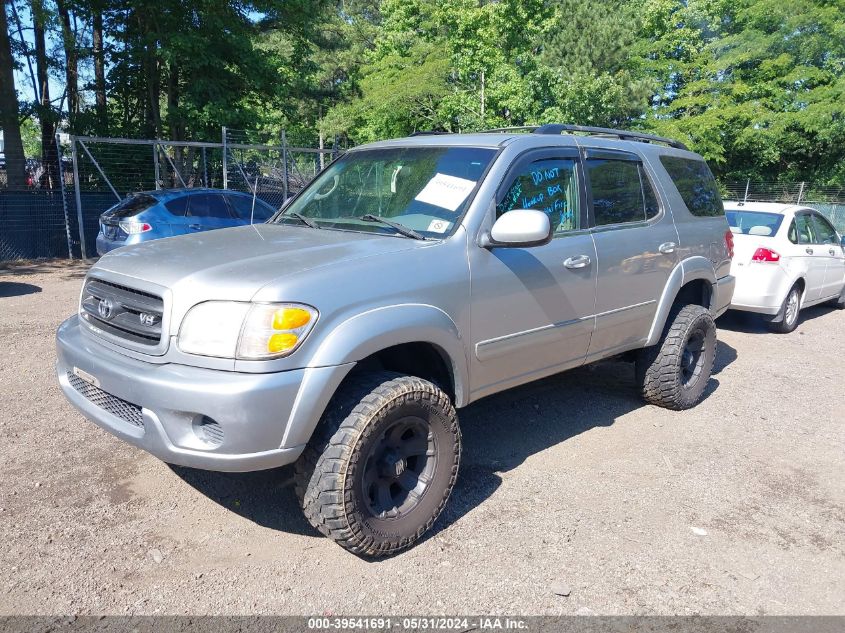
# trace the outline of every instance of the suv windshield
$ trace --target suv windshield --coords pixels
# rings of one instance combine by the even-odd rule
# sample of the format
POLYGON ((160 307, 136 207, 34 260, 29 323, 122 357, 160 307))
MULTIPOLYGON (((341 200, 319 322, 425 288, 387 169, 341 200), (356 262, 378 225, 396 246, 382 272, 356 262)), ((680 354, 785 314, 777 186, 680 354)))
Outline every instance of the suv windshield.
POLYGON ((363 216, 372 215, 390 220, 427 237, 441 238, 449 233, 461 217, 472 193, 495 154, 493 149, 461 147, 405 147, 351 152, 331 165, 296 199, 274 221, 302 224, 293 214, 298 214, 312 221, 320 227, 397 235, 397 230, 386 224, 367 220, 363 216))

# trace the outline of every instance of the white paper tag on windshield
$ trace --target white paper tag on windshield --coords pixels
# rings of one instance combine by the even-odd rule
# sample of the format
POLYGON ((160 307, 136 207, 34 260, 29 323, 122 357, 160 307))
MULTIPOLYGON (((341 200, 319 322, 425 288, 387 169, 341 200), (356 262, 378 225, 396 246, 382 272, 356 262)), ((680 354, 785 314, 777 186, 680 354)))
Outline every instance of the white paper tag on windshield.
POLYGON ((452 222, 445 220, 437 219, 433 219, 427 227, 427 231, 442 234, 448 231, 452 227, 452 222))
POLYGON ((453 212, 457 210, 477 183, 470 180, 444 174, 437 173, 420 192, 415 198, 415 200, 437 206, 453 212))

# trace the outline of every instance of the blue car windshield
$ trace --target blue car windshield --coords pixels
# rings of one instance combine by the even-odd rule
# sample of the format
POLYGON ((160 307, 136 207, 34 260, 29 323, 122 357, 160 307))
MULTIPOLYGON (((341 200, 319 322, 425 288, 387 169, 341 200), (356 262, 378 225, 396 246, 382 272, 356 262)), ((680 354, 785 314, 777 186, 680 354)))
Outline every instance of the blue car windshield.
POLYGON ((297 223, 297 214, 321 228, 395 234, 396 230, 383 223, 368 221, 364 216, 372 215, 397 223, 425 237, 441 238, 448 234, 460 220, 475 189, 495 154, 494 149, 463 147, 421 147, 417 146, 366 150, 351 152, 331 165, 274 220, 278 223, 297 223))
POLYGON ((758 236, 774 236, 777 232, 782 222, 783 218, 782 214, 751 211, 726 211, 726 218, 734 233, 747 234, 752 234, 758 236))

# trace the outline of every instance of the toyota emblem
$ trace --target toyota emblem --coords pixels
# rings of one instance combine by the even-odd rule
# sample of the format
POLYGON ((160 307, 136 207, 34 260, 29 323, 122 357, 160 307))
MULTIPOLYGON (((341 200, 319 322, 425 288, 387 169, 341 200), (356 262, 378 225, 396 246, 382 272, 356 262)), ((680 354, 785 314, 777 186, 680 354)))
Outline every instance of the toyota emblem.
POLYGON ((99 301, 97 309, 99 315, 103 320, 107 320, 111 318, 113 314, 114 305, 112 301, 108 298, 104 298, 99 301))

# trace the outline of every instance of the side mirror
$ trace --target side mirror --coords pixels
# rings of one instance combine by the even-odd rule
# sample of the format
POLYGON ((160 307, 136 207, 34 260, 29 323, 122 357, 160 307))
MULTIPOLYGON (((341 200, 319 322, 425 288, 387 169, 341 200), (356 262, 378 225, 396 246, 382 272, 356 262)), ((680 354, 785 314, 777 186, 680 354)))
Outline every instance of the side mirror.
POLYGON ((844 249, 845 247, 845 235, 843 235, 841 239, 841 245, 844 249))
POLYGON ((490 232, 483 235, 479 244, 485 248, 500 247, 523 248, 544 245, 551 241, 553 234, 552 227, 547 214, 538 210, 516 209, 504 213, 494 224, 490 232))

